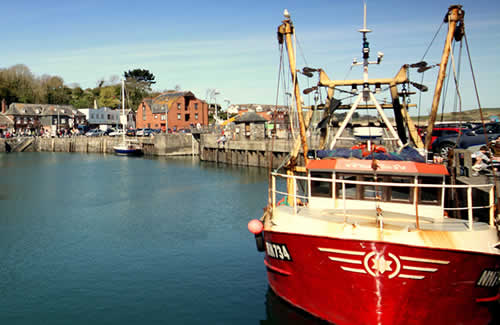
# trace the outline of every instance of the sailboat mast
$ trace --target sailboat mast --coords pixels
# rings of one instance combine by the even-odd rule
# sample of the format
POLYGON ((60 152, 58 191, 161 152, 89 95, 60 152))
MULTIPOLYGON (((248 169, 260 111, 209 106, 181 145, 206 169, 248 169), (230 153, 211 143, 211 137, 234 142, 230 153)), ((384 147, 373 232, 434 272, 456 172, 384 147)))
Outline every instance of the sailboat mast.
POLYGON ((121 118, 123 135, 122 135, 124 142, 125 140, 125 128, 126 130, 125 124, 126 120, 125 115, 125 109, 124 111, 125 103, 125 83, 123 79, 122 80, 122 87, 121 91, 122 99, 122 116, 121 118))
POLYGON ((431 143, 432 138, 431 136, 436 118, 439 103, 440 99, 447 66, 451 49, 451 46, 455 31, 458 21, 462 21, 464 17, 464 12, 461 5, 454 5, 449 7, 448 14, 445 18, 445 22, 448 22, 448 31, 440 65, 438 77, 436 84, 435 91, 433 99, 432 106, 426 133, 427 135, 425 141, 425 148, 428 149, 431 143))

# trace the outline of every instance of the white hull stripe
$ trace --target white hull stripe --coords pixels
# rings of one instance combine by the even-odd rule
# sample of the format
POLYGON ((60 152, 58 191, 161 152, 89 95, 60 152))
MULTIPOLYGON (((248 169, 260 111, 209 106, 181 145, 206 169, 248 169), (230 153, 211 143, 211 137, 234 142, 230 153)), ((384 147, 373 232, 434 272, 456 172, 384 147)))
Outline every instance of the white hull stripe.
POLYGON ((425 278, 425 276, 408 275, 404 274, 399 274, 398 277, 403 278, 413 279, 420 280, 425 278))
POLYGON ((407 266, 403 266, 403 269, 419 271, 428 272, 435 272, 439 269, 435 268, 427 268, 421 267, 407 266))
POLYGON ((359 260, 346 259, 333 257, 329 256, 329 260, 330 259, 334 261, 349 263, 356 264, 361 264, 363 263, 359 260))
POLYGON ((399 256, 400 259, 402 260, 420 262, 426 263, 443 264, 448 264, 451 262, 447 261, 430 259, 419 258, 403 256, 399 256))
POLYGON ((323 252, 327 252, 343 254, 356 255, 362 256, 366 253, 364 252, 357 251, 343 250, 338 249, 324 248, 318 247, 318 250, 323 252))
POLYGON ((353 272, 366 274, 367 272, 363 269, 358 269, 342 266, 341 265, 342 270, 347 271, 353 272))

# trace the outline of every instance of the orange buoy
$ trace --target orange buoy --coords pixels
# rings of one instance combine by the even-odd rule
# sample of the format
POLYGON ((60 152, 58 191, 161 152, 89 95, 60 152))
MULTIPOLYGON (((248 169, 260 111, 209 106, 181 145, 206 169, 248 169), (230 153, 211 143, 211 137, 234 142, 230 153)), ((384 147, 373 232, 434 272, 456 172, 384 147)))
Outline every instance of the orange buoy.
POLYGON ((256 219, 252 219, 248 224, 248 230, 252 233, 256 235, 262 232, 263 228, 263 224, 260 220, 256 219))

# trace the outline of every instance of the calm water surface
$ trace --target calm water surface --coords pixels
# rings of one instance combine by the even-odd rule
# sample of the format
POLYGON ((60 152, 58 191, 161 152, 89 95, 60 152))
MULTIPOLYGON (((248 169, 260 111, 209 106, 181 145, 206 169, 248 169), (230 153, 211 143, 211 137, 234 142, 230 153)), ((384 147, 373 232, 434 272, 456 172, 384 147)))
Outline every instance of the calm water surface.
POLYGON ((285 304, 268 289, 262 253, 257 252, 253 238, 246 228, 248 220, 261 216, 267 197, 267 170, 201 163, 190 158, 174 159, 131 158, 102 155, 55 153, 0 153, 0 324, 317 324, 315 320, 285 304))

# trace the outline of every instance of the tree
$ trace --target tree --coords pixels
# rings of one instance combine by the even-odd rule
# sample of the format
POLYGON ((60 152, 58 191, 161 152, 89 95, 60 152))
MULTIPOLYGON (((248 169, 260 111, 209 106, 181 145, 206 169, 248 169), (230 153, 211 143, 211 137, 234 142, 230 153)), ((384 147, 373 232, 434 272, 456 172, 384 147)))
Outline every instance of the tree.
POLYGON ((124 71, 124 77, 126 82, 127 94, 128 99, 133 110, 137 110, 138 107, 144 98, 150 95, 151 89, 152 84, 156 83, 155 77, 149 70, 141 69, 133 69, 135 70, 124 71))
POLYGON ((116 108, 119 106, 120 102, 120 89, 119 85, 114 85, 116 86, 106 86, 101 88, 98 100, 98 103, 100 107, 105 107, 116 108))
POLYGON ((155 77, 149 70, 143 69, 135 69, 133 70, 126 71, 125 70, 124 75, 126 81, 134 80, 139 83, 146 85, 147 88, 150 92, 151 88, 151 85, 156 83, 155 78, 155 77))

